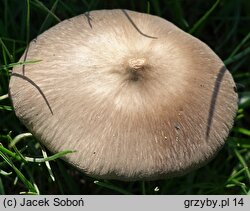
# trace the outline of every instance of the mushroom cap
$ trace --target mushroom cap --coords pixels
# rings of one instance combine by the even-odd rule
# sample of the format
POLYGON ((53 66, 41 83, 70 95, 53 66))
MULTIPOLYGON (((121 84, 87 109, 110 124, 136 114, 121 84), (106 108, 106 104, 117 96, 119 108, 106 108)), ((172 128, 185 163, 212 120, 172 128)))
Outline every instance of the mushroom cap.
POLYGON ((33 135, 51 151, 55 153, 64 150, 76 150, 62 158, 89 175, 100 178, 127 180, 149 180, 177 176, 199 167, 211 160, 223 145, 233 124, 237 108, 237 95, 234 81, 231 75, 217 55, 205 44, 196 38, 186 33, 168 21, 156 16, 125 10, 95 10, 61 22, 43 33, 30 43, 20 61, 26 61, 25 65, 14 67, 10 83, 10 93, 16 114, 33 135), (27 61, 37 61, 33 64, 27 61))

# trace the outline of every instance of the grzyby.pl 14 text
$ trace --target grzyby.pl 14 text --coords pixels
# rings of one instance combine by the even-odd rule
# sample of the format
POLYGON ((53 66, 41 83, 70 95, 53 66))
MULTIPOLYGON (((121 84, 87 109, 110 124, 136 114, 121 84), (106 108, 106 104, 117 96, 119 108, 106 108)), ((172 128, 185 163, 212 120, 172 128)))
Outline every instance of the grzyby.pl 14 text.
POLYGON ((206 207, 216 208, 217 207, 221 207, 221 208, 233 206, 231 207, 237 207, 244 206, 244 203, 243 198, 232 198, 218 199, 214 199, 204 198, 206 199, 188 200, 184 200, 184 208, 188 208, 197 207, 201 208, 206 207))

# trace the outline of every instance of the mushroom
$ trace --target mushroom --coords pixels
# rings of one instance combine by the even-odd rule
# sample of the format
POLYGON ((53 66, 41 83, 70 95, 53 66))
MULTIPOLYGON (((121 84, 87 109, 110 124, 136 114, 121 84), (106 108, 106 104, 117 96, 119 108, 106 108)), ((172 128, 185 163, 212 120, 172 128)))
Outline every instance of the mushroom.
POLYGON ((88 175, 98 178, 125 180, 149 180, 179 176, 204 165, 213 158, 223 145, 233 124, 237 108, 237 94, 235 90, 235 84, 231 75, 217 55, 205 44, 196 38, 186 33, 168 21, 156 16, 127 10, 116 9, 93 11, 84 14, 61 22, 43 33, 30 43, 20 61, 25 63, 21 66, 14 67, 10 83, 10 93, 16 114, 33 135, 53 153, 65 150, 76 150, 62 158, 88 175), (38 61, 33 63, 29 61, 38 61))

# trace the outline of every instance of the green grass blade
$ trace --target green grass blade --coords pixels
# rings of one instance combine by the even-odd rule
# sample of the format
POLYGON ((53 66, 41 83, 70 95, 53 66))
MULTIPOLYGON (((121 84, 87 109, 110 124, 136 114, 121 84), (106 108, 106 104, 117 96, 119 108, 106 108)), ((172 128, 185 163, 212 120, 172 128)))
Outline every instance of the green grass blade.
POLYGON ((26 178, 18 169, 6 155, 0 151, 0 155, 6 162, 9 166, 11 166, 16 173, 19 179, 23 182, 30 192, 32 192, 36 193, 36 189, 35 188, 26 178))
POLYGON ((43 31, 44 31, 45 28, 47 28, 47 22, 48 22, 50 17, 52 16, 51 13, 55 14, 54 13, 55 9, 56 10, 58 2, 60 1, 58 0, 56 0, 52 6, 51 11, 50 9, 50 13, 48 13, 46 17, 39 30, 38 34, 39 34, 43 31))
POLYGON ((1 176, 0 174, 0 195, 5 195, 5 190, 1 176))
POLYGON ((130 193, 130 192, 126 190, 116 186, 110 183, 105 182, 101 182, 96 180, 95 182, 94 180, 94 184, 95 184, 102 187, 107 188, 111 190, 115 191, 119 193, 127 195, 131 195, 133 193, 130 193))
POLYGON ((0 110, 12 111, 13 110, 11 106, 0 105, 0 110))
MULTIPOLYGON (((52 161, 56 159, 60 158, 65 155, 69 153, 72 153, 76 151, 66 150, 61 152, 60 152, 48 157, 44 158, 27 157, 25 155, 25 161, 29 162, 33 162, 40 163, 48 161, 52 161)), ((0 151, 15 159, 15 160, 22 161, 24 160, 17 154, 7 149, 0 144, 0 151)))
POLYGON ((5 41, 12 42, 15 43, 13 42, 21 44, 26 44, 26 42, 22 40, 19 40, 6 37, 0 37, 1 40, 2 38, 2 42, 5 41))
MULTIPOLYGON (((0 43, 3 49, 6 53, 11 62, 15 61, 13 59, 13 57, 4 43, 1 37, 0 39, 0 43)), ((6 64, 7 63, 7 59, 5 59, 6 64)))
POLYGON ((225 65, 228 65, 239 60, 240 59, 244 57, 248 54, 250 53, 250 47, 249 47, 245 49, 241 52, 233 56, 228 58, 229 59, 224 60, 225 65))
POLYGON ((5 154, 6 154, 11 157, 15 160, 20 161, 22 161, 22 158, 15 153, 7 149, 0 143, 0 152, 4 153, 5 154))
POLYGON ((207 19, 210 15, 216 8, 220 2, 220 0, 216 0, 216 1, 210 9, 199 19, 189 31, 190 34, 194 34, 198 29, 199 28, 200 28, 202 24, 204 24, 207 19))
POLYGON ((146 195, 145 181, 142 181, 141 184, 142 194, 145 195, 146 195))
POLYGON ((30 39, 30 0, 26 0, 26 6, 27 4, 26 13, 26 44, 28 44, 30 39))
POLYGON ((230 137, 227 142, 230 146, 231 147, 233 148, 236 147, 248 149, 250 148, 250 142, 248 138, 231 137, 230 137))
POLYGON ((35 0, 33 1, 37 4, 34 4, 48 13, 53 17, 54 17, 54 18, 57 22, 61 22, 60 18, 58 17, 49 9, 40 1, 39 0, 35 0))
POLYGON ((31 61, 24 61, 13 63, 7 64, 9 65, 4 65, 0 66, 0 71, 4 69, 6 69, 13 68, 13 67, 22 65, 33 64, 41 61, 43 60, 35 60, 31 61))
MULTIPOLYGON (((49 161, 45 161, 45 164, 49 173, 50 176, 53 182, 55 181, 55 178, 50 165, 49 161)), ((40 145, 42 152, 42 154, 45 160, 46 159, 48 158, 45 148, 41 145, 40 145)))
MULTIPOLYGON (((246 188, 247 188, 245 184, 246 183, 239 182, 239 180, 232 179, 232 182, 235 186, 239 186, 242 190, 245 195, 247 195, 247 191, 246 188)), ((230 187, 230 183, 229 185, 226 185, 226 187, 230 187)))
POLYGON ((32 134, 30 133, 23 133, 18 135, 10 142, 9 147, 10 148, 11 148, 17 144, 17 143, 23 139, 25 139, 27 137, 32 137, 32 134))
POLYGON ((238 51, 250 38, 250 31, 245 37, 236 47, 232 52, 229 57, 228 59, 234 56, 238 51))
MULTIPOLYGON (((56 183, 57 182, 62 193, 63 194, 65 194, 64 190, 65 186, 69 189, 69 193, 74 194, 80 193, 80 189, 77 181, 76 181, 68 174, 67 170, 64 165, 63 165, 61 160, 57 160, 57 162, 56 162, 59 168, 59 172, 63 179, 63 183, 60 179, 56 179, 56 183)), ((58 178, 57 174, 56 177, 57 178, 58 178)))
POLYGON ((244 167, 246 175, 248 179, 248 182, 250 182, 250 172, 247 164, 246 163, 245 159, 243 157, 237 149, 234 149, 234 152, 239 160, 242 166, 244 167))
POLYGON ((1 169, 0 170, 0 174, 4 176, 8 176, 12 174, 12 172, 7 172, 1 169))
POLYGON ((245 128, 235 127, 233 130, 236 132, 238 132, 245 135, 250 136, 250 130, 249 130, 245 128))
POLYGON ((1 96, 0 97, 0 101, 3 100, 7 99, 9 97, 8 94, 6 94, 1 96))
POLYGON ((190 27, 189 26, 189 25, 187 21, 184 17, 183 9, 182 6, 181 1, 170 1, 169 3, 169 7, 171 7, 171 13, 173 17, 173 18, 180 27, 185 30, 190 27))
POLYGON ((246 169, 244 166, 242 169, 238 171, 233 173, 227 180, 227 183, 231 182, 231 181, 246 171, 246 169))
MULTIPOLYGON (((44 158, 39 158, 41 159, 35 158, 31 158, 28 160, 31 160, 32 159, 34 163, 35 162, 41 162, 52 161, 56 159, 60 158, 67 154, 76 152, 77 151, 68 150, 64 150, 66 151, 62 151, 51 156, 44 158)), ((25 157, 26 159, 27 161, 27 157, 25 157)))
POLYGON ((150 14, 151 9, 150 8, 151 4, 150 6, 150 1, 147 1, 147 14, 150 14))
POLYGON ((250 106, 250 92, 243 92, 242 91, 241 96, 239 100, 239 107, 242 108, 246 108, 250 106))
POLYGON ((161 7, 159 1, 160 0, 152 0, 150 1, 151 3, 151 8, 153 8, 156 14, 157 15, 161 16, 162 12, 161 7))

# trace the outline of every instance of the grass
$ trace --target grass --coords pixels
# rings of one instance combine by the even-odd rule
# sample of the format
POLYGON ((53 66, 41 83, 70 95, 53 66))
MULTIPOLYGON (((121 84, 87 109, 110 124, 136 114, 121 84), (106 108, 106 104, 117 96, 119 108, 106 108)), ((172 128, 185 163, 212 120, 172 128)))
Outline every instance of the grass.
MULTIPOLYGON (((250 68, 250 0, 223 0, 199 1, 169 0, 163 1, 157 0, 127 1, 123 0, 115 1, 85 0, 0 0, 0 194, 135 194, 250 194, 250 68), (166 18, 184 30, 192 34, 208 44, 224 61, 236 81, 239 97, 239 108, 234 126, 224 147, 212 162, 205 166, 182 177, 165 180, 138 182, 123 182, 112 180, 98 180, 88 177, 67 164, 59 158, 66 153, 72 153, 67 151, 52 155, 42 146, 35 139, 19 121, 15 115, 8 94, 8 86, 11 70, 14 66, 23 64, 17 61, 23 53, 29 41, 50 27, 63 20, 85 12, 91 10, 104 8, 124 8, 157 15, 166 18)), ((25 61, 29 63, 38 61, 25 61)))

